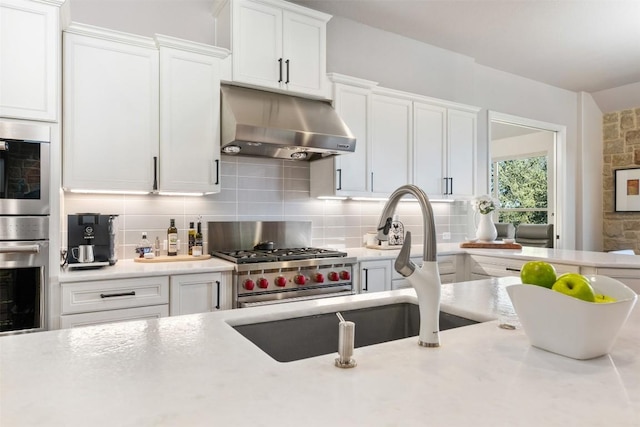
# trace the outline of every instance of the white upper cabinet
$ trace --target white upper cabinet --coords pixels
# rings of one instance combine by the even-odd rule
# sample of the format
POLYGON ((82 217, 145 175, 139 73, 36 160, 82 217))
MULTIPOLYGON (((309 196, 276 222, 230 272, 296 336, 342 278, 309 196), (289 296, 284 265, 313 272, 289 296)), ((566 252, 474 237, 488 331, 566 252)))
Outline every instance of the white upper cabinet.
POLYGON ((447 189, 449 195, 460 196, 473 196, 475 192, 476 150, 477 130, 477 112, 460 111, 449 108, 447 116, 448 148, 448 171, 449 185, 447 189))
POLYGON ((64 32, 64 72, 63 187, 69 190, 130 192, 211 193, 219 191, 219 106, 220 60, 228 54, 227 50, 158 35, 158 48, 155 40, 74 23, 64 32))
POLYGON ((326 24, 332 16, 290 3, 278 0, 231 0, 223 2, 216 12, 216 25, 217 45, 232 49, 232 80, 237 83, 282 91, 289 91, 316 97, 325 97, 326 63, 326 24))
POLYGON ((413 111, 414 153, 413 159, 414 183, 429 195, 443 194, 447 183, 446 172, 447 155, 446 136, 446 126, 447 112, 446 108, 423 103, 415 102, 413 111))
POLYGON ((390 194, 400 186, 410 183, 410 175, 411 171, 409 157, 412 144, 412 102, 408 99, 374 93, 372 100, 371 164, 371 188, 374 193, 390 194))
POLYGON ((0 117, 6 117, 31 120, 58 121, 58 103, 60 67, 60 8, 65 0, 51 0, 46 2, 27 0, 3 0, 0 4, 0 117))
POLYGON ((330 78, 333 82, 333 103, 335 110, 357 139, 355 152, 326 158, 310 162, 310 175, 311 183, 310 188, 312 197, 327 197, 366 196, 371 192, 369 166, 371 152, 370 147, 370 129, 371 99, 372 89, 377 83, 369 81, 331 73, 330 78))
POLYGON ((154 184, 154 170, 159 154, 159 95, 158 51, 152 39, 107 31, 93 27, 74 24, 64 32, 64 87, 63 97, 64 115, 63 138, 63 187, 72 190, 124 191, 151 192, 154 184))
POLYGON ((220 191, 220 89, 221 67, 220 57, 226 55, 226 51, 214 47, 163 36, 156 36, 160 50, 160 139, 159 162, 159 192, 185 192, 216 193, 220 191))
POLYGON ((413 182, 431 196, 464 197, 472 196, 475 191, 477 113, 478 109, 457 104, 450 104, 446 106, 415 100, 413 108, 413 141, 414 147, 413 154, 413 182))
POLYGON ((475 185, 477 116, 478 108, 414 94, 377 87, 377 83, 333 73, 328 76, 334 85, 333 100, 335 109, 356 137, 356 152, 314 161, 310 164, 310 193, 312 197, 385 197, 402 185, 412 183, 420 187, 431 197, 465 198, 474 194, 475 185))

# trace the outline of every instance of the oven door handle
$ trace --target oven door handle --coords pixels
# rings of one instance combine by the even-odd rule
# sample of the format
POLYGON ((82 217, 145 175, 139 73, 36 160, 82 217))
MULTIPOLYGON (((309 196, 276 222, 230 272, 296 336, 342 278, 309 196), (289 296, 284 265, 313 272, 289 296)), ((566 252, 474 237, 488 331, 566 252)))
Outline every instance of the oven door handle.
POLYGON ((4 254, 15 253, 40 253, 40 245, 36 244, 32 245, 12 246, 0 247, 0 253, 4 254))

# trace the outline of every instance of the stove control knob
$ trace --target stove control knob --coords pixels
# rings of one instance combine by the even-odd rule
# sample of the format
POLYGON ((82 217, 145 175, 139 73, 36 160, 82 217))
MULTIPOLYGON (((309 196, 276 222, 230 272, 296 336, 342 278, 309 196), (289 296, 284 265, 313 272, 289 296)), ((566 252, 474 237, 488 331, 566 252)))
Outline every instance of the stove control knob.
POLYGON ((338 272, 332 271, 328 273, 328 279, 331 281, 338 281, 339 279, 339 274, 337 273, 338 272))
POLYGON ((266 278, 262 277, 258 279, 257 284, 259 288, 264 289, 268 288, 269 284, 269 282, 266 278))
POLYGON ((324 283, 324 275, 321 273, 317 273, 313 276, 313 280, 317 283, 324 283))
POLYGON ((243 283, 243 285, 244 289, 249 290, 253 290, 255 286, 255 282, 251 279, 246 279, 243 283))
POLYGON ((340 279, 345 280, 350 280, 351 276, 349 271, 344 270, 340 272, 340 279))
POLYGON ((281 287, 282 287, 286 286, 287 282, 286 278, 283 276, 279 276, 275 278, 275 285, 281 287))
POLYGON ((298 274, 294 276, 294 283, 298 285, 304 285, 306 282, 306 278, 305 276, 301 274, 298 274))

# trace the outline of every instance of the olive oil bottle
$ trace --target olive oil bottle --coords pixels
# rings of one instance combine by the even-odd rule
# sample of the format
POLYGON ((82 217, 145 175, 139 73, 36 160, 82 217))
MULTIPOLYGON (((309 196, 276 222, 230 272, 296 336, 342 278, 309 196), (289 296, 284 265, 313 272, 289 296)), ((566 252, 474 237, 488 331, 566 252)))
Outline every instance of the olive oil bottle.
POLYGON ((170 256, 177 256, 178 250, 178 231, 175 225, 175 219, 170 219, 170 226, 167 231, 168 252, 167 255, 170 256))
POLYGON ((193 246, 195 245, 196 237, 196 231, 194 227, 194 222, 190 222, 189 224, 188 237, 188 255, 193 255, 193 246))

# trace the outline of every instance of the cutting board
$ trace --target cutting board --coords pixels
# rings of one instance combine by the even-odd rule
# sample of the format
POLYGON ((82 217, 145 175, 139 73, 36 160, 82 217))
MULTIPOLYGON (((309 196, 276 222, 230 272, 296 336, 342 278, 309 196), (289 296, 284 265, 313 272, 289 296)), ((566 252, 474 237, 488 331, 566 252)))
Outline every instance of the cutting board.
POLYGON ((175 262, 190 261, 201 261, 210 259, 212 255, 206 254, 196 257, 188 255, 166 256, 161 256, 149 259, 145 258, 134 258, 134 262, 147 263, 175 262))
POLYGON ((493 242, 464 242, 460 244, 460 248, 479 248, 500 249, 521 249, 522 245, 515 243, 506 243, 499 241, 493 242))
POLYGON ((400 245, 389 245, 385 246, 379 245, 367 245, 366 247, 367 249, 386 250, 400 250, 402 246, 400 245))

